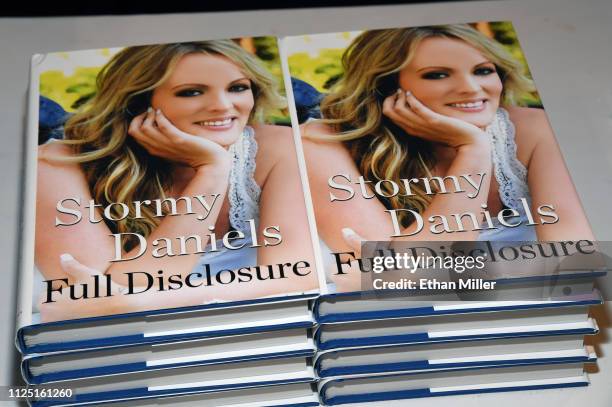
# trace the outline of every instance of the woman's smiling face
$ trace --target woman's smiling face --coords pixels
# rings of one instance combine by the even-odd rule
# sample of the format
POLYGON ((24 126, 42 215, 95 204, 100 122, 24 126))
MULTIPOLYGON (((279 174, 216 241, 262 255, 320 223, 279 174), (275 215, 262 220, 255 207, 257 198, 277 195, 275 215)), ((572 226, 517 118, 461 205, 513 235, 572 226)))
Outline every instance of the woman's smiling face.
POLYGON ((499 106, 503 86, 494 64, 477 49, 462 40, 439 37, 431 37, 423 40, 417 45, 411 60, 399 73, 399 85, 405 91, 410 91, 426 106, 437 113, 460 119, 483 128, 491 123, 499 106))
POLYGON ((151 104, 154 109, 161 109, 165 116, 179 129, 192 135, 204 137, 225 147, 229 146, 237 141, 247 123, 254 106, 254 98, 250 81, 237 65, 224 56, 194 53, 183 56, 178 62, 169 78, 153 92, 151 104))

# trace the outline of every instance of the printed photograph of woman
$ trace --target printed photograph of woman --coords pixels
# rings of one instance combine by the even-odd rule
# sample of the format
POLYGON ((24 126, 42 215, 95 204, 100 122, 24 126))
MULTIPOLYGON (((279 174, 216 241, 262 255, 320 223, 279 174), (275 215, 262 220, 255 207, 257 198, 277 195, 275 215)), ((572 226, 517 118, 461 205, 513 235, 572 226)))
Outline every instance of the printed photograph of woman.
MULTIPOLYGON (((489 23, 479 23, 365 31, 360 33, 324 34, 289 38, 287 44, 292 76, 304 82, 310 80, 322 95, 318 109, 300 126, 319 236, 327 250, 334 252, 359 251, 362 240, 452 241, 473 240, 518 241, 593 239, 593 235, 545 113, 541 107, 526 65, 517 57, 521 48, 516 44, 513 53, 495 39, 489 23), (332 49, 328 44, 340 43, 342 38, 349 45, 332 49), (321 72, 329 72, 328 78, 321 78, 321 72)), ((515 36, 511 26, 505 25, 507 37, 515 36)))
POLYGON ((279 81, 242 41, 214 40, 208 41, 127 47, 116 52, 97 73, 93 95, 78 107, 64 124, 60 139, 51 138, 39 146, 35 256, 35 290, 45 288, 45 281, 67 279, 72 286, 91 280, 93 276, 110 276, 113 297, 72 299, 67 289, 34 295, 39 302, 42 322, 263 297, 311 291, 318 287, 299 172, 291 127, 269 123, 286 114, 285 101, 279 90, 279 81), (133 288, 147 286, 153 278, 184 280, 193 273, 192 287, 140 290, 133 288), (129 295, 129 284, 137 294, 129 295))

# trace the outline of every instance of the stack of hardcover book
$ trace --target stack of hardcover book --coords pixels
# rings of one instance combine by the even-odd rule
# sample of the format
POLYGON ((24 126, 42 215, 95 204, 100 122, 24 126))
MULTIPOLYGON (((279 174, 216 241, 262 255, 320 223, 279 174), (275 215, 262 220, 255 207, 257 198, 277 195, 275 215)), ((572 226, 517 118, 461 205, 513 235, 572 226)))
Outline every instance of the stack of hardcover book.
POLYGON ((315 394, 310 385, 316 380, 311 362, 315 352, 311 300, 319 295, 321 283, 316 269, 296 149, 290 127, 260 123, 258 119, 283 122, 285 107, 274 77, 248 47, 267 49, 277 57, 267 62, 280 72, 275 38, 243 38, 239 40, 218 40, 39 55, 33 56, 30 95, 28 184, 17 344, 23 354, 22 369, 24 379, 40 391, 34 405, 70 405, 153 398, 172 395, 206 393, 210 405, 233 404, 242 399, 307 403, 315 394), (62 388, 62 397, 47 397, 49 391, 62 388), (115 105, 100 117, 95 111, 109 109, 109 97, 115 105), (106 152, 91 160, 93 150, 106 152), (255 86, 263 92, 254 98, 255 86), (141 93, 152 84, 155 90, 141 93), (124 93, 123 88, 141 87, 124 93))
MULTIPOLYGON (((269 327, 255 321, 257 304, 237 308, 225 307, 220 311, 235 316, 243 311, 251 316, 250 323, 234 323, 226 325, 232 328, 224 331, 223 326, 218 326, 213 335, 209 333, 198 335, 194 324, 191 329, 180 330, 190 335, 172 335, 169 331, 147 332, 133 335, 90 338, 82 340, 83 348, 78 348, 74 342, 55 343, 43 341, 29 349, 42 350, 35 353, 26 353, 22 362, 22 372, 26 382, 43 388, 66 388, 74 392, 73 402, 96 402, 136 398, 156 397, 161 395, 217 391, 279 385, 287 383, 309 383, 315 379, 310 362, 315 350, 312 336, 308 330, 313 324, 305 301, 299 301, 294 306, 302 306, 304 317, 302 322, 286 323, 285 318, 277 317, 275 326, 269 327), (134 341, 129 343, 123 341, 127 336, 131 336, 134 341), (137 336, 141 337, 139 343, 133 339, 137 336), (41 351, 61 348, 61 351, 41 351), (68 344, 74 347, 67 351, 68 344)), ((274 302, 263 306, 264 310, 273 304, 277 315, 283 315, 283 303, 274 302)), ((99 321, 88 321, 83 323, 103 324, 109 331, 112 326, 99 321)), ((162 317, 180 319, 178 314, 167 314, 162 317)), ((208 310, 212 319, 220 310, 208 310)), ((52 399, 47 403, 41 400, 40 405, 52 405, 52 399)), ((274 319, 265 321, 274 325, 274 319)), ((45 332, 47 338, 51 337, 50 332, 45 332)), ((158 315, 148 315, 152 320, 158 315)), ((191 312, 204 313, 200 310, 191 312)))
POLYGON ((597 323, 588 316, 588 307, 602 302, 592 280, 603 273, 588 256, 598 256, 591 231, 566 170, 510 23, 475 23, 285 37, 243 37, 53 53, 33 56, 29 97, 28 142, 17 340, 24 380, 37 390, 32 406, 105 404, 249 407, 335 405, 484 392, 581 386, 588 384, 582 365, 596 361, 593 351, 584 347, 583 336, 598 333, 597 323))
POLYGON ((583 364, 595 362, 595 352, 584 347, 583 338, 598 332, 597 323, 588 316, 588 307, 602 301, 592 282, 606 267, 589 256, 599 257, 590 230, 517 41, 497 42, 515 34, 509 22, 375 30, 290 37, 285 40, 291 75, 322 90, 319 109, 302 119, 301 136, 328 289, 315 303, 317 355, 314 362, 322 404, 335 405, 459 394, 587 385, 583 364), (321 83, 323 69, 332 70, 334 60, 339 61, 333 83, 321 83), (309 68, 319 56, 327 65, 309 68))
POLYGON ((595 352, 584 345, 584 336, 598 333, 597 322, 588 317, 588 306, 601 303, 601 299, 596 290, 590 295, 581 295, 559 301, 502 301, 463 303, 432 303, 428 306, 407 303, 395 298, 362 299, 364 294, 340 294, 322 297, 317 301, 318 327, 315 335, 318 351, 315 360, 315 370, 319 378, 319 391, 324 404, 331 405, 353 403, 363 400, 377 401, 505 390, 536 389, 584 385, 588 383, 582 371, 584 363, 596 362, 595 352), (380 303, 388 303, 391 307, 383 309, 380 303))

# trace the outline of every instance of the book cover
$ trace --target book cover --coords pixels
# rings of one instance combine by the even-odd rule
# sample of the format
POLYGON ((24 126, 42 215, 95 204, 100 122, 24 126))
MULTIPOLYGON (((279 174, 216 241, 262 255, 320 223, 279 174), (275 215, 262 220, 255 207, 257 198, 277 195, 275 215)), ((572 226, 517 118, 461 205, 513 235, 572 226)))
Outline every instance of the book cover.
MULTIPOLYGON (((548 272, 548 259, 555 258, 554 268, 574 254, 594 250, 593 234, 569 175, 511 23, 507 22, 480 22, 476 23, 385 29, 297 36, 284 39, 296 102, 310 190, 328 286, 336 293, 393 289, 426 294, 449 287, 484 267, 488 279, 523 277, 548 272), (433 271, 437 268, 454 272, 445 286, 432 286, 410 275, 417 270, 433 271), (391 242, 391 254, 382 256, 362 242, 391 242), (401 271, 400 276, 382 271, 401 271)), ((436 280, 430 275, 424 280, 436 280)))
POLYGON ((284 84, 276 37, 242 38, 51 53, 33 56, 29 101, 28 158, 20 294, 19 327, 43 323, 195 307, 219 303, 247 304, 251 301, 316 296, 320 285, 315 265, 295 144, 287 109, 284 84))

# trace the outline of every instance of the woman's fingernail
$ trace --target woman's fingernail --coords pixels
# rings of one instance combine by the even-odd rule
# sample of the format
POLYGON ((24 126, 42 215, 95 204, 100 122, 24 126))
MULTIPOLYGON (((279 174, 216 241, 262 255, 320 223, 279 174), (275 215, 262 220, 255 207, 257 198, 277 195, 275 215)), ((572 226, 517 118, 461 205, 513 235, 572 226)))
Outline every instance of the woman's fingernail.
POLYGON ((65 262, 74 260, 74 259, 72 255, 68 253, 65 253, 60 255, 60 261, 65 262))
POLYGON ((343 236, 346 238, 354 237, 357 234, 350 228, 343 228, 342 231, 343 236))
POLYGON ((412 95, 411 91, 407 90, 409 91, 406 91, 406 96, 408 97, 412 95))
POLYGON ((151 113, 153 111, 152 107, 148 107, 147 112, 147 113, 151 113))

